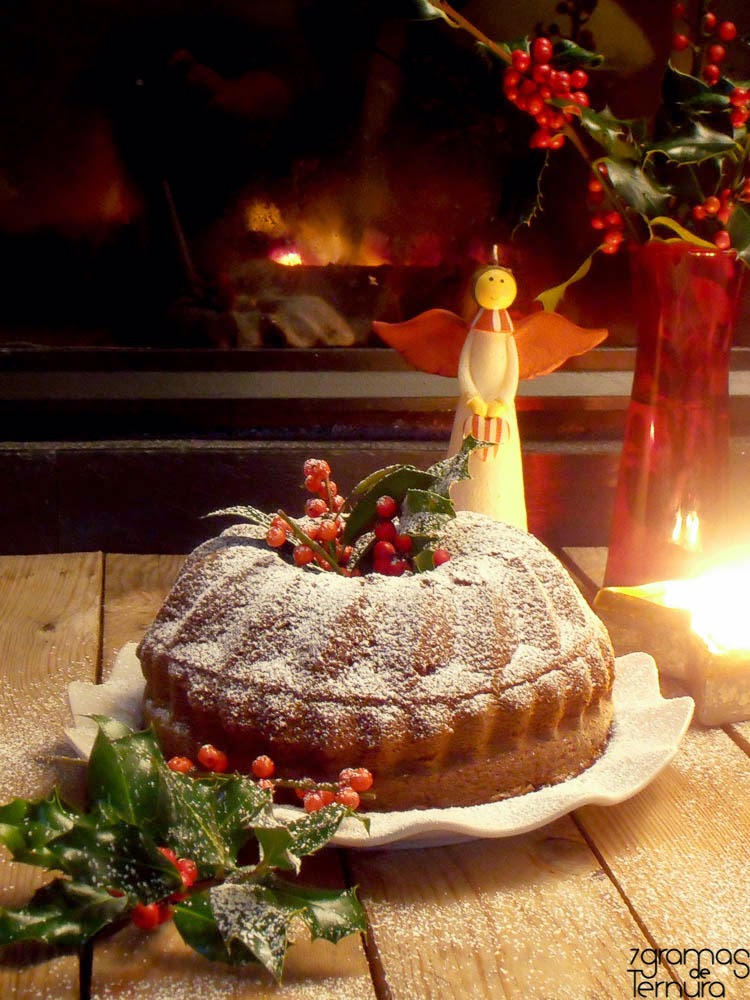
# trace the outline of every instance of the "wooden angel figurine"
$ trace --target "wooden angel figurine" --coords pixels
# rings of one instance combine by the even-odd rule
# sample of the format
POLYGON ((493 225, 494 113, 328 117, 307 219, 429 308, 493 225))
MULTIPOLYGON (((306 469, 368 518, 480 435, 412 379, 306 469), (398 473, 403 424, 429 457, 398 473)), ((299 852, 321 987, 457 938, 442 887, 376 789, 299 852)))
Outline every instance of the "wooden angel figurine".
POLYGON ((470 434, 489 445, 472 453, 469 468, 471 478, 457 482, 450 493, 457 509, 477 511, 527 530, 527 522, 520 441, 515 404, 519 380, 551 372, 569 357, 586 352, 606 338, 607 330, 584 330, 555 312, 542 311, 530 315, 515 328, 508 311, 516 296, 517 286, 511 270, 494 263, 480 270, 474 277, 473 293, 478 309, 469 327, 462 318, 446 310, 434 309, 401 324, 374 322, 376 332, 417 367, 431 373, 458 377, 460 396, 456 410, 448 454, 457 454, 465 437, 470 434))

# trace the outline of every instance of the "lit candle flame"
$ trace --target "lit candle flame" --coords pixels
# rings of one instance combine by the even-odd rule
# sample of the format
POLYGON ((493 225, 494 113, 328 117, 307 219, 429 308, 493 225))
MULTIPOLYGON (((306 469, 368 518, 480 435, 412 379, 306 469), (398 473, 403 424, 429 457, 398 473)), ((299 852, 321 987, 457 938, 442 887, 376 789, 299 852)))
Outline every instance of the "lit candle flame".
POLYGON ((678 510, 676 515, 671 538, 672 542, 684 549, 694 552, 702 551, 702 541, 700 520, 696 511, 692 510, 686 511, 678 510))
POLYGON ((699 576, 682 580, 670 580, 653 586, 658 589, 657 602, 669 607, 687 610, 691 616, 691 628, 706 644, 711 653, 722 655, 750 650, 750 622, 747 605, 748 584, 750 580, 750 554, 729 562, 715 566, 699 576))

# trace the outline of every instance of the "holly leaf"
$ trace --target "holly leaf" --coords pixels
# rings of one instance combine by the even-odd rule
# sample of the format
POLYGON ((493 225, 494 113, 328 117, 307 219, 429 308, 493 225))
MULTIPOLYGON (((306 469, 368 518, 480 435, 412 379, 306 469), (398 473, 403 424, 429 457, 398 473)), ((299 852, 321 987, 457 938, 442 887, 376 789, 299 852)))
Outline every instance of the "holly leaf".
POLYGON ((234 961, 239 961, 243 950, 265 966, 278 982, 281 978, 291 923, 300 910, 277 900, 272 890, 258 883, 227 883, 210 889, 209 897, 216 924, 228 952, 234 955, 234 961))
POLYGON ((175 905, 173 912, 174 925, 186 944, 208 960, 227 964, 240 965, 257 962, 255 955, 238 942, 228 946, 221 934, 211 905, 209 889, 192 894, 187 900, 175 905))
POLYGON ((637 165, 627 162, 620 162, 607 158, 606 162, 609 180, 618 195, 623 201, 637 212, 647 217, 664 214, 669 201, 669 192, 659 186, 637 165))
POLYGON ((79 817, 77 824, 48 844, 53 856, 50 866, 68 875, 76 882, 82 882, 99 889, 113 888, 133 895, 143 902, 155 901, 179 889, 182 883, 176 868, 158 849, 156 843, 138 827, 119 820, 111 823, 100 809, 79 817))
POLYGON ((732 137, 707 127, 698 121, 691 121, 688 126, 675 132, 661 140, 646 146, 646 158, 658 153, 666 156, 669 161, 681 164, 690 164, 699 163, 730 152, 737 152, 740 148, 732 137))
POLYGON ((307 924, 313 938, 321 938, 336 943, 350 934, 366 930, 366 918, 362 907, 356 895, 356 889, 338 890, 326 890, 293 884, 271 875, 263 884, 272 890, 276 900, 297 914, 307 924))
POLYGON ((261 816, 270 815, 271 805, 271 793, 259 787, 252 779, 238 775, 214 775, 197 779, 165 769, 163 795, 160 805, 159 825, 170 827, 170 845, 180 855, 192 858, 204 877, 216 871, 233 870, 238 853, 252 836, 252 826, 261 816))
POLYGON ((463 441, 459 452, 436 463, 428 469, 427 473, 434 477, 434 482, 430 488, 432 492, 450 498, 450 488, 455 482, 470 478, 469 467, 469 459, 475 449, 488 446, 471 435, 467 435, 463 441))
POLYGON ((555 67, 561 66, 567 68, 586 66, 592 68, 600 66, 603 61, 603 56, 599 53, 593 52, 582 47, 569 39, 562 38, 554 43, 553 54, 555 67))
POLYGON ((262 826, 255 826, 253 832, 260 848, 260 859, 259 864, 263 869, 274 868, 299 872, 302 858, 316 852, 327 845, 338 830, 344 818, 348 815, 355 815, 349 808, 337 803, 332 803, 312 813, 306 813, 286 826, 282 826, 274 821, 262 826))
POLYGON ((54 867, 54 849, 49 846, 54 839, 74 826, 81 814, 64 804, 55 789, 46 799, 34 801, 18 798, 0 808, 0 842, 6 846, 15 860, 27 864, 50 868, 54 867))
POLYGON ((116 898, 103 890, 62 879, 57 879, 36 892, 27 906, 16 910, 0 909, 0 947, 22 941, 40 941, 62 949, 78 947, 102 929, 122 917, 129 904, 126 896, 116 898))
POLYGON ((731 214, 727 226, 732 245, 739 257, 746 265, 750 266, 750 212, 744 204, 737 204, 731 214))
POLYGON ((260 525, 265 528, 269 527, 273 519, 271 515, 252 506, 248 505, 237 505, 210 512, 202 517, 212 517, 227 516, 236 517, 254 524, 260 525))
POLYGON ((154 734, 149 730, 134 732, 123 726, 127 731, 123 736, 119 728, 104 727, 98 718, 99 728, 89 760, 88 775, 88 790, 91 801, 106 804, 110 812, 128 823, 150 829, 157 815, 161 790, 160 769, 167 769, 154 734))
POLYGON ((406 495, 401 508, 400 530, 412 538, 414 548, 417 552, 430 542, 438 538, 444 525, 455 516, 455 509, 451 500, 431 491, 412 489, 406 495))
MULTIPOLYGON (((639 161, 641 156, 639 146, 646 134, 646 121, 638 119, 628 120, 616 118, 607 107, 598 113, 589 108, 580 108, 579 120, 588 133, 605 151, 607 155, 619 160, 639 161)), ((565 107, 570 102, 556 101, 552 103, 565 107)))
POLYGON ((170 846, 179 854, 195 860, 202 874, 209 874, 214 868, 234 868, 238 852, 251 836, 251 827, 258 817, 271 809, 271 795, 249 778, 238 775, 214 775, 198 778, 174 772, 166 765, 154 733, 150 731, 135 732, 128 730, 127 735, 110 738, 101 723, 89 762, 89 791, 92 801, 103 803, 111 814, 138 826, 156 838, 159 830, 171 829, 170 846))
POLYGON ((349 544, 376 519, 376 504, 380 496, 389 495, 400 504, 409 489, 418 488, 426 489, 432 486, 435 478, 429 473, 409 465, 401 465, 392 467, 361 491, 361 497, 347 519, 344 535, 344 544, 349 544))

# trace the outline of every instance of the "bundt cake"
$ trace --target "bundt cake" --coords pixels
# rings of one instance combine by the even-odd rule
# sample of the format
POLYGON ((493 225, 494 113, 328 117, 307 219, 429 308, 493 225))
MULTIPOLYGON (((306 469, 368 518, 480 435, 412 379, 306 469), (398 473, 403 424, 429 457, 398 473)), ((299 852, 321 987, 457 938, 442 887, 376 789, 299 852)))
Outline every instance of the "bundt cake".
POLYGON ((532 535, 477 514, 462 512, 445 526, 441 540, 452 559, 432 570, 393 578, 376 573, 352 578, 295 567, 266 545, 263 531, 252 525, 235 526, 197 548, 188 559, 161 611, 138 647, 146 682, 145 716, 155 728, 167 754, 194 755, 207 741, 228 751, 231 765, 243 769, 261 753, 274 759, 277 776, 334 782, 343 767, 367 767, 375 776, 375 798, 367 809, 395 810, 477 804, 512 796, 574 776, 589 766, 606 746, 612 718, 613 653, 607 633, 557 559, 532 535))

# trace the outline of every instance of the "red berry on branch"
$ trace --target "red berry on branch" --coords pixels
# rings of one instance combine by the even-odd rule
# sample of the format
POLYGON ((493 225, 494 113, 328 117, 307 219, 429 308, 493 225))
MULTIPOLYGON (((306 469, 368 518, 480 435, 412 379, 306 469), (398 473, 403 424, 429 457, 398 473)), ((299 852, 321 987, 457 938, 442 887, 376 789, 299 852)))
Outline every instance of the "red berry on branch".
POLYGON ((434 565, 437 567, 450 560, 451 557, 449 552, 443 548, 437 548, 433 554, 434 565))
POLYGON ((325 804, 324 798, 319 791, 308 791, 304 796, 303 802, 305 811, 309 813, 315 812, 321 809, 325 804))
POLYGON ((735 107, 742 108, 746 106, 750 97, 750 91, 744 88, 736 87, 731 92, 729 96, 730 104, 735 107))
POLYGON ((323 479, 331 475, 331 468, 327 461, 320 459, 309 459, 305 461, 303 468, 303 473, 305 477, 312 476, 323 479))
POLYGON ((266 541, 269 546, 274 547, 281 547, 287 541, 287 531, 275 525, 272 525, 268 530, 266 534, 266 541))
POLYGON ((338 783, 343 786, 348 786, 359 792, 363 792, 369 790, 372 786, 374 780, 370 771, 363 767, 358 768, 345 768, 339 773, 338 783))
POLYGON ((171 910, 166 904, 157 902, 146 904, 139 903, 132 909, 131 918, 134 924, 139 928, 145 930, 153 930, 161 924, 168 920, 171 915, 171 910))
POLYGON ((341 521, 337 518, 333 519, 328 518, 320 522, 319 527, 319 537, 321 541, 326 542, 332 541, 338 536, 341 525, 341 521))
POLYGON ((729 233, 725 230, 721 230, 716 233, 713 240, 716 246, 721 250, 726 250, 730 248, 731 244, 731 239, 729 233))
POLYGON ((588 181, 588 191, 592 193, 599 193, 603 191, 603 187, 602 182, 595 178, 593 178, 588 181))
POLYGON ((723 41, 731 41, 737 37, 737 28, 733 21, 724 21, 719 24, 717 31, 718 37, 723 41))
POLYGON ((344 497, 339 494, 332 497, 331 504, 333 511, 337 513, 341 511, 346 502, 344 497))
POLYGON ((577 104, 582 107, 588 107, 590 102, 588 95, 585 91, 573 91, 571 94, 571 99, 577 104))
POLYGON ((683 33, 676 33, 672 39, 672 49, 676 51, 682 51, 688 48, 690 44, 690 40, 688 36, 683 33))
POLYGON ((721 72, 718 66, 713 63, 708 63, 703 67, 702 74, 705 81, 712 86, 718 82, 721 76, 721 72))
POLYGON ((707 50, 707 57, 711 63, 720 63, 726 58, 726 50, 724 46, 719 44, 711 44, 707 50))
POLYGON ((521 81, 521 74, 516 70, 510 67, 505 71, 504 78, 504 86, 506 89, 511 88, 517 88, 521 81))
POLYGON ((268 755, 262 755, 255 758, 251 765, 251 770, 254 777, 259 778, 269 778, 274 774, 275 766, 273 761, 268 755))
POLYGON ((313 561, 315 554, 312 548, 304 544, 300 544, 294 547, 292 556, 295 565, 301 567, 306 565, 313 561))
POLYGON ((397 552, 404 554, 409 553, 412 549, 413 545, 411 537, 407 534, 399 534, 392 540, 397 552))
POLYGON ((377 541, 373 548, 373 555, 375 560, 391 559, 395 554, 395 548, 392 542, 383 540, 384 541, 377 541))
POLYGON ((158 849, 163 856, 174 865, 177 865, 177 856, 174 851, 170 847, 163 846, 158 848, 158 849))
POLYGON ((390 520, 381 520, 376 523, 373 530, 377 540, 394 542, 398 532, 394 522, 390 520))
POLYGON ((701 204, 693 206, 691 213, 694 220, 699 221, 704 221, 707 215, 705 207, 701 204))
POLYGON ((538 85, 532 78, 525 78, 522 82, 519 88, 521 94, 527 97, 537 94, 538 89, 538 85))
POLYGON ((520 73, 525 73, 529 68, 531 64, 531 58, 530 54, 519 49, 515 49, 511 54, 512 66, 520 73))
POLYGON ((222 751, 218 749, 211 744, 204 744, 197 753, 198 760, 205 769, 217 773, 222 773, 227 770, 228 762, 227 755, 222 751))
POLYGON ((538 95, 530 98, 527 109, 529 114, 536 118, 541 114, 545 106, 543 100, 538 95))
POLYGON ((184 756, 173 756, 168 760, 167 765, 171 770, 177 773, 188 773, 196 768, 193 761, 184 756))
POLYGON ((590 223, 591 227, 596 230, 603 230, 606 224, 605 222, 605 218, 603 213, 596 213, 591 216, 590 223))
POLYGON ((740 108, 736 108, 731 111, 730 118, 731 124, 736 128, 742 127, 747 122, 749 114, 747 110, 740 108))
POLYGON ((387 568, 386 575, 397 577, 402 575, 409 569, 409 565, 404 559, 399 559, 391 562, 387 568))
POLYGON ((327 512, 328 508, 326 501, 322 498, 318 497, 314 497, 307 500, 305 504, 305 511, 308 516, 314 518, 319 517, 327 512))
POLYGON ((198 868, 196 863, 193 859, 185 858, 181 858, 176 861, 176 865, 181 876, 184 888, 189 888, 193 886, 197 880, 198 876, 198 868))
POLYGON ((548 148, 550 143, 551 135, 548 128, 540 128, 531 135, 529 142, 530 148, 548 148))
POLYGON ((550 39, 546 37, 538 37, 533 42, 531 48, 531 55, 534 62, 540 64, 548 63, 553 53, 553 45, 550 39))
POLYGON ((704 200, 703 207, 708 215, 715 215, 721 206, 720 200, 714 196, 710 196, 704 200))
POLYGON ((376 502, 376 512, 379 517, 385 519, 393 518, 398 513, 398 505, 395 499, 387 495, 383 495, 378 498, 376 502))
POLYGON ((360 797, 357 791, 350 787, 346 786, 339 790, 335 797, 337 803, 344 805, 353 810, 357 809, 360 804, 360 797))
POLYGON ((551 67, 549 63, 543 62, 532 67, 532 79, 538 84, 547 83, 551 73, 551 67))
POLYGON ((703 30, 707 33, 712 32, 716 26, 717 22, 717 17, 713 12, 709 12, 704 15, 702 23, 703 30))
POLYGON ((563 70, 558 71, 553 71, 550 76, 550 84, 554 93, 561 94, 569 93, 571 84, 570 78, 570 74, 563 70))
POLYGON ((582 69, 579 68, 572 71, 570 75, 570 83, 572 89, 579 90, 583 89, 588 85, 589 79, 588 74, 582 69))
POLYGON ((319 492, 323 481, 323 479, 316 475, 310 475, 305 478, 304 487, 308 492, 315 494, 319 492))
POLYGON ((686 11, 685 3, 681 2, 677 2, 673 4, 672 10, 672 14, 673 18, 678 19, 684 19, 686 11))
POLYGON ((551 137, 548 144, 550 149, 560 149, 564 144, 565 140, 565 136, 561 133, 557 133, 551 137))

